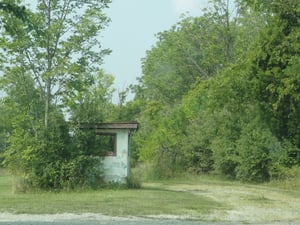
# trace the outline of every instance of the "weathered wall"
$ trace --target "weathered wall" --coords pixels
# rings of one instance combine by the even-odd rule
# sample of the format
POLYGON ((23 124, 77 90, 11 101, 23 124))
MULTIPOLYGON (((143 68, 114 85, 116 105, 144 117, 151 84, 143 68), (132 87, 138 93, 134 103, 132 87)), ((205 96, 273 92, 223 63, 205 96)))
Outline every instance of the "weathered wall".
POLYGON ((115 182, 124 183, 126 182, 126 178, 129 174, 129 166, 128 145, 128 131, 126 130, 119 130, 117 133, 116 141, 116 145, 117 151, 116 156, 108 156, 104 157, 103 161, 104 177, 106 182, 115 182))

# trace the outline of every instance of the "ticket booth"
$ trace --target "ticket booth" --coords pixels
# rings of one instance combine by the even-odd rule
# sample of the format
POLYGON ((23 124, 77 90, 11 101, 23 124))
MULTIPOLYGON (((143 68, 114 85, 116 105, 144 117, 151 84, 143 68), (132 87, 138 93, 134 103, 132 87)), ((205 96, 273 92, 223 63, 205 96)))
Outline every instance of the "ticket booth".
POLYGON ((93 126, 97 135, 101 136, 101 138, 105 141, 107 150, 103 158, 102 164, 103 168, 104 176, 104 181, 109 182, 125 183, 127 178, 130 174, 130 139, 132 132, 139 130, 138 129, 138 123, 134 122, 130 122, 128 123, 97 123, 93 126))

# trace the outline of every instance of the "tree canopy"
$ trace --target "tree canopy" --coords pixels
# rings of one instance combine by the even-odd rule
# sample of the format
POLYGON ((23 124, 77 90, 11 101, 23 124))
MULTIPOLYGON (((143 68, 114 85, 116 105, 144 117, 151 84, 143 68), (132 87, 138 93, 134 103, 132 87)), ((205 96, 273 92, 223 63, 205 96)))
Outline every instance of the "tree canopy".
POLYGON ((249 182, 263 182, 275 179, 292 178, 300 164, 300 76, 300 49, 299 30, 300 4, 298 0, 240 0, 236 1, 222 0, 212 0, 209 7, 198 17, 184 16, 179 22, 168 29, 157 34, 157 43, 147 51, 141 63, 142 73, 137 84, 119 93, 120 104, 111 104, 113 77, 101 69, 103 57, 111 51, 103 48, 97 37, 110 21, 103 12, 111 1, 88 0, 82 1, 68 0, 52 1, 38 1, 34 11, 26 10, 26 23, 20 15, 25 10, 20 6, 21 0, 0 3, 2 19, 0 42, 1 66, 0 87, 1 92, 0 113, 0 135, 1 161, 16 175, 21 176, 27 186, 48 189, 65 189, 98 185, 101 181, 101 172, 96 165, 103 154, 102 150, 97 148, 95 134, 78 129, 81 122, 138 120, 141 126, 132 143, 132 162, 150 162, 157 177, 170 177, 179 172, 206 173, 217 173, 229 178, 249 182), (136 95, 132 101, 125 102, 127 91, 131 91, 136 95))
MULTIPOLYGON (((92 137, 84 136, 78 129, 78 124, 82 122, 102 121, 109 114, 105 114, 110 101, 111 87, 113 78, 105 73, 101 68, 103 57, 111 51, 102 48, 98 38, 99 33, 106 27, 109 20, 103 12, 108 5, 110 1, 106 0, 100 1, 96 0, 74 1, 65 0, 57 1, 49 0, 45 1, 36 1, 36 7, 35 11, 25 10, 28 22, 24 23, 19 17, 11 15, 11 10, 2 11, 4 25, 1 29, 0 43, 1 49, 1 70, 3 74, 0 79, 0 87, 3 94, 1 101, 1 108, 5 113, 8 125, 2 128, 3 136, 7 137, 4 155, 4 164, 15 174, 22 177, 29 186, 40 188, 71 188, 75 185, 83 185, 90 182, 86 174, 89 170, 92 176, 98 176, 96 172, 92 173, 93 161, 89 156, 93 143, 92 137), (86 142, 85 150, 77 148, 86 142)), ((15 1, 16 5, 21 1, 15 1)))
POLYGON ((142 102, 142 110, 138 115, 143 126, 136 140, 139 150, 139 161, 153 161, 155 170, 162 176, 170 176, 179 171, 192 171, 199 173, 218 172, 232 178, 252 182, 263 181, 291 176, 292 166, 299 166, 300 161, 299 142, 299 50, 299 1, 235 1, 235 8, 230 1, 214 0, 202 16, 195 18, 186 17, 167 31, 159 33, 157 44, 150 49, 143 61, 143 74, 141 78, 135 101, 142 102))

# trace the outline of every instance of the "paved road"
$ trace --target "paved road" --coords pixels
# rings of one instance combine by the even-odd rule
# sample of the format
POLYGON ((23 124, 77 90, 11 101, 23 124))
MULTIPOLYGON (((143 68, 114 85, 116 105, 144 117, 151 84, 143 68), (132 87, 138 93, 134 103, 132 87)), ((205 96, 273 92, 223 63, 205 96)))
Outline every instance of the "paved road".
MULTIPOLYGON (((121 221, 117 220, 105 221, 94 221, 90 220, 86 221, 78 221, 71 220, 67 221, 62 221, 44 222, 40 221, 26 222, 27 221, 19 222, 0 222, 0 225, 53 225, 116 225, 114 224, 121 225, 207 225, 214 225, 217 223, 213 223, 194 221, 184 221, 164 220, 131 220, 125 221, 127 220, 121 221)), ((222 223, 222 225, 230 225, 227 223, 222 223)))
POLYGON ((53 222, 36 222, 38 221, 32 222, 4 222, 0 222, 1 225, 3 224, 8 225, 116 225, 114 224, 121 225, 201 225, 208 224, 210 225, 211 223, 202 222, 198 222, 194 221, 195 222, 187 221, 172 221, 168 220, 164 221, 150 220, 152 221, 101 221, 103 222, 97 221, 73 221, 53 222))
POLYGON ((28 214, 20 214, 0 213, 0 225, 116 225, 114 224, 121 225, 245 225, 243 224, 252 225, 300 225, 299 221, 297 222, 282 221, 262 222, 257 222, 252 221, 242 222, 218 221, 200 221, 181 219, 172 217, 170 218, 163 217, 159 218, 143 218, 135 217, 131 218, 117 217, 113 217, 96 214, 83 214, 79 215, 75 214, 32 215, 28 214))
MULTIPOLYGON (((173 220, 158 220, 141 219, 137 220, 106 220, 102 221, 96 220, 74 220, 52 221, 32 221, 10 222, 0 222, 0 225, 116 225, 114 224, 121 225, 237 225, 252 224, 247 222, 218 222, 196 221, 173 220)), ((280 221, 276 222, 255 223, 255 225, 299 225, 299 222, 292 222, 284 221, 278 222, 280 221)))

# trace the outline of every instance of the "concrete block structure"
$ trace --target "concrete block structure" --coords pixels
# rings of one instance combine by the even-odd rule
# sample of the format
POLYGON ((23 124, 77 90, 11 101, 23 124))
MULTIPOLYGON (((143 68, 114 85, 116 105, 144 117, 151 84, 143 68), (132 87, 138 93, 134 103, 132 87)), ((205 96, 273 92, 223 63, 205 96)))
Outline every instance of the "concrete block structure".
POLYGON ((110 143, 109 148, 111 148, 107 152, 103 159, 102 163, 104 174, 104 181, 109 182, 125 183, 127 178, 130 174, 130 137, 133 132, 138 130, 138 123, 134 122, 128 122, 126 123, 97 123, 93 126, 97 135, 103 136, 108 138, 110 143))

